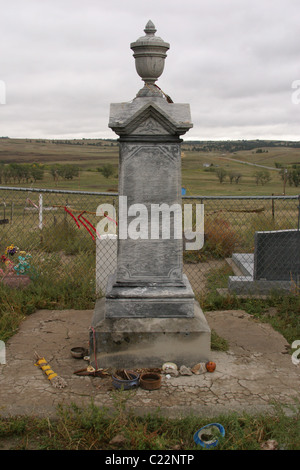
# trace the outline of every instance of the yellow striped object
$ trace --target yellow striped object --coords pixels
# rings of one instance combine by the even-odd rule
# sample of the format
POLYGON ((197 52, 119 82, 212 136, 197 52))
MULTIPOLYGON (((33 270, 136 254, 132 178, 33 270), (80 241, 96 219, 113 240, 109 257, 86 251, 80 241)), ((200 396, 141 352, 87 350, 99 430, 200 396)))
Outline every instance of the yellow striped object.
POLYGON ((54 387, 59 388, 63 388, 66 386, 66 382, 53 371, 48 363, 44 357, 40 357, 36 352, 35 356, 37 360, 35 364, 35 366, 37 366, 41 368, 51 382, 54 387))
POLYGON ((44 371, 48 378, 50 380, 51 380, 58 375, 57 374, 53 372, 50 366, 45 359, 46 358, 41 358, 41 359, 37 361, 35 365, 38 366, 44 371))

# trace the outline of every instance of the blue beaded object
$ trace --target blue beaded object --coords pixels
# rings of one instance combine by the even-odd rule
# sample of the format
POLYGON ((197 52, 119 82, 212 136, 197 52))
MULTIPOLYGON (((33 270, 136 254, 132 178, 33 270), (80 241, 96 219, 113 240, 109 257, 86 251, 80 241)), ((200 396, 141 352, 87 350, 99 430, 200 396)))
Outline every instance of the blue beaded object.
POLYGON ((203 427, 197 431, 194 435, 194 439, 195 443, 200 445, 205 448, 209 448, 217 446, 218 442, 219 442, 217 438, 213 438, 213 439, 209 441, 205 441, 201 439, 202 434, 205 434, 209 428, 216 427, 219 431, 221 436, 224 437, 225 435, 225 430, 223 426, 221 424, 217 423, 212 423, 203 427))

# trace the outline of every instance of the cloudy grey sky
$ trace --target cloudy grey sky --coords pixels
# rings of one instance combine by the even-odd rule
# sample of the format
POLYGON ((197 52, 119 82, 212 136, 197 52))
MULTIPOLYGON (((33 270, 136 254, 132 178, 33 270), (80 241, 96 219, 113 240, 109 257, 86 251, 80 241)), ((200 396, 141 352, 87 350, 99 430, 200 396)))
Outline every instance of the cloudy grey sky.
POLYGON ((300 85, 300 1, 296 0, 154 0, 147 2, 136 0, 0 0, 1 23, 0 30, 0 85, 6 89, 5 104, 0 104, 0 136, 42 138, 114 138, 118 137, 108 128, 110 102, 131 101, 143 84, 136 72, 130 44, 144 34, 144 26, 151 18, 157 29, 157 35, 170 44, 164 72, 157 83, 176 103, 189 103, 194 126, 184 139, 209 140, 236 139, 279 139, 300 140, 300 90, 292 88, 292 84, 300 85))

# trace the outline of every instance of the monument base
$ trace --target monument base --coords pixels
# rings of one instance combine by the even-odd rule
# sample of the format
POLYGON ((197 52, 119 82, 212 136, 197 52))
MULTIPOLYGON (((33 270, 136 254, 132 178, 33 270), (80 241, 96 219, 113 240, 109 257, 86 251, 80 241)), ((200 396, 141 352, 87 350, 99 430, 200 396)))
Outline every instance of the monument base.
POLYGON ((169 317, 173 318, 178 317, 194 317, 194 293, 186 275, 183 275, 182 286, 163 286, 159 285, 134 287, 130 286, 125 287, 116 285, 115 274, 109 277, 106 294, 106 309, 105 314, 106 318, 138 318, 169 317))
POLYGON ((97 300, 92 321, 90 335, 90 356, 92 365, 101 368, 125 368, 129 369, 161 367, 163 363, 169 361, 174 362, 178 365, 184 365, 191 367, 199 362, 209 361, 210 351, 211 331, 204 315, 198 303, 194 301, 194 316, 190 318, 124 318, 114 319, 105 317, 106 305, 106 298, 97 300))

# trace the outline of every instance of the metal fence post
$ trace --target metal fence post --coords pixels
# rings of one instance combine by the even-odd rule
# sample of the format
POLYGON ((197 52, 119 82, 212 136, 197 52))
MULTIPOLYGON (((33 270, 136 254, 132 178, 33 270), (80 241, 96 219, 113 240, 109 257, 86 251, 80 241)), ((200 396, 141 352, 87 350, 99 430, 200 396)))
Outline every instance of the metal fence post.
POLYGON ((43 226, 43 195, 41 194, 39 194, 39 229, 42 230, 43 226))
MULTIPOLYGON (((299 193, 298 200, 298 226, 297 228, 299 233, 300 229, 300 195, 299 193)), ((296 282, 298 287, 300 288, 300 276, 297 276, 297 278, 296 282)), ((299 293, 299 290, 298 291, 299 293)))

